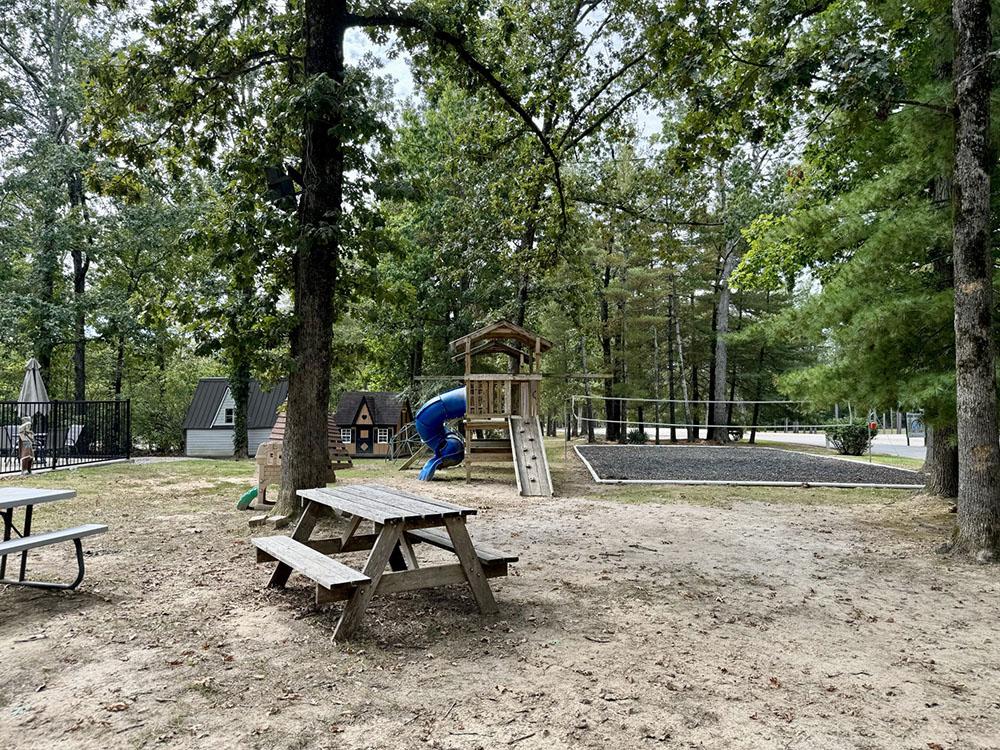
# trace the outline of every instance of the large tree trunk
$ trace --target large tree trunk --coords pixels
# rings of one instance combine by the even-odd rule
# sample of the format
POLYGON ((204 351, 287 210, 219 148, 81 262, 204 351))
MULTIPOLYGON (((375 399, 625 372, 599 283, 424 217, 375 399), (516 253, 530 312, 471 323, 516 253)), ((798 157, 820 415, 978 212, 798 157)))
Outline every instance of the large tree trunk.
MULTIPOLYGON (((715 320, 715 367, 711 399, 715 402, 714 417, 709 420, 711 424, 723 425, 723 415, 728 413, 721 402, 726 400, 726 385, 728 362, 727 336, 729 332, 729 321, 730 293, 729 280, 739 261, 735 242, 727 242, 718 286, 719 290, 716 303, 715 320)), ((729 442, 727 426, 718 426, 709 429, 709 438, 722 443, 729 442)))
POLYGON ((713 286, 713 302, 710 335, 710 340, 713 344, 709 359, 709 368, 706 392, 708 401, 706 410, 707 414, 706 421, 709 426, 706 429, 706 440, 713 440, 715 436, 715 428, 710 425, 716 425, 716 406, 713 395, 716 376, 716 349, 714 345, 717 339, 716 335, 718 322, 718 302, 721 289, 719 281, 722 271, 719 265, 721 261, 721 255, 717 260, 715 272, 715 282, 713 286))
POLYGON ((524 226, 517 254, 522 268, 518 291, 518 307, 515 321, 517 325, 524 327, 526 322, 528 305, 530 296, 531 269, 534 265, 532 260, 537 234, 537 214, 541 198, 541 186, 529 206, 528 218, 524 226))
MULTIPOLYGON (((591 390, 587 358, 587 346, 585 337, 581 337, 581 354, 582 368, 585 379, 584 378, 585 400, 584 415, 586 422, 587 437, 588 443, 595 443, 595 438, 593 412, 593 400, 591 397, 591 390)), ((576 429, 574 425, 574 436, 576 429)))
POLYGON ((673 292, 668 296, 668 324, 667 328, 668 336, 667 344, 668 354, 668 393, 669 405, 670 443, 677 443, 676 420, 676 408, 674 358, 674 323, 673 292))
POLYGON ((117 334, 116 346, 115 365, 113 381, 113 391, 115 400, 119 400, 121 396, 123 388, 123 378, 125 354, 125 334, 121 332, 117 334))
POLYGON ((32 261, 31 310, 30 328, 34 347, 33 354, 39 363, 43 381, 51 388, 51 369, 54 350, 58 336, 56 316, 52 314, 55 304, 56 289, 60 271, 59 264, 59 254, 54 243, 55 217, 51 216, 44 223, 42 248, 32 261))
POLYGON ((419 333, 412 341, 409 362, 409 376, 408 380, 411 385, 416 382, 415 379, 423 374, 424 333, 422 328, 419 333))
MULTIPOLYGON (((674 323, 677 346, 679 371, 678 376, 682 389, 685 417, 685 422, 688 426, 686 431, 688 441, 692 440, 692 433, 691 426, 694 422, 685 374, 683 343, 679 318, 677 314, 675 282, 672 278, 672 291, 670 297, 671 313, 674 323)), ((676 436, 672 434, 672 438, 674 441, 676 436)))
POLYGON ((958 478, 959 462, 955 428, 952 424, 935 427, 928 426, 926 436, 926 458, 922 470, 926 477, 926 490, 929 494, 947 498, 957 497, 959 483, 958 478))
MULTIPOLYGON (((86 401, 86 345, 85 306, 86 278, 91 261, 90 255, 78 242, 74 242, 71 252, 73 267, 73 331, 74 401, 86 401)), ((83 177, 78 173, 72 173, 69 179, 68 190, 71 207, 81 212, 81 220, 85 227, 88 222, 88 214, 83 186, 83 177)))
POLYGON ((992 327, 992 285, 993 267, 990 239, 990 174, 991 168, 989 114, 991 86, 991 57, 990 0, 954 0, 952 7, 956 41, 954 80, 957 114, 954 162, 954 217, 953 258, 955 273, 955 326, 959 471, 958 524, 952 549, 982 561, 993 560, 1000 549, 1000 438, 998 428, 995 348, 992 327))
MULTIPOLYGON (((240 356, 239 360, 233 364, 229 377, 229 385, 234 404, 233 454, 235 458, 240 459, 249 457, 248 442, 248 405, 251 375, 249 362, 245 356, 240 356)), ((244 353, 240 352, 238 356, 244 353)))
POLYGON ((660 424, 661 420, 660 407, 660 384, 661 380, 660 365, 659 340, 656 326, 654 325, 653 329, 654 339, 654 396, 656 400, 654 408, 655 436, 654 441, 657 446, 660 442, 660 424))
MULTIPOLYGON (((342 110, 338 102, 307 109, 302 166, 304 187, 299 206, 300 238, 294 258, 294 320, 290 341, 293 364, 289 379, 287 426, 283 456, 281 497, 276 512, 283 514, 295 513, 297 490, 325 485, 328 478, 327 417, 329 406, 334 291, 340 240, 344 163, 342 132, 342 110)), ((325 75, 336 89, 330 93, 342 96, 346 0, 305 0, 305 74, 311 81, 325 75)))
POLYGON ((615 420, 619 419, 617 400, 613 399, 614 387, 617 381, 617 368, 614 363, 612 352, 612 339, 609 328, 610 318, 610 307, 607 294, 612 276, 612 270, 610 265, 606 263, 603 274, 603 291, 600 302, 601 342, 603 361, 605 372, 611 374, 611 378, 604 380, 604 391, 606 430, 605 439, 609 442, 617 440, 619 432, 619 425, 615 420))

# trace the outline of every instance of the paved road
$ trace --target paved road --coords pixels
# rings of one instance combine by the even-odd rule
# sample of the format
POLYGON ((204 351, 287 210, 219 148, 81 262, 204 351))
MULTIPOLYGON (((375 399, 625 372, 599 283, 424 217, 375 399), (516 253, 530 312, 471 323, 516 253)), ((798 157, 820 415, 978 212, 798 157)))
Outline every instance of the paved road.
MULTIPOLYGON (((923 438, 910 438, 910 445, 906 445, 906 435, 883 434, 878 436, 873 440, 872 449, 872 455, 892 455, 924 460, 926 453, 923 438)), ((808 445, 825 446, 825 435, 819 434, 774 432, 758 433, 758 440, 794 443, 808 445)))
MULTIPOLYGON (((872 455, 891 455, 924 460, 926 453, 924 439, 911 437, 909 446, 905 435, 887 434, 881 434, 873 440, 872 455)), ((821 433, 765 432, 757 432, 757 439, 763 441, 794 443, 803 445, 820 446, 825 446, 825 436, 821 433)), ((686 439, 686 431, 682 429, 677 429, 678 438, 682 440, 686 439)), ((661 439, 670 432, 665 428, 661 428, 661 439)), ((652 438, 653 428, 647 427, 647 432, 652 438)), ((596 432, 603 434, 603 429, 596 432)))

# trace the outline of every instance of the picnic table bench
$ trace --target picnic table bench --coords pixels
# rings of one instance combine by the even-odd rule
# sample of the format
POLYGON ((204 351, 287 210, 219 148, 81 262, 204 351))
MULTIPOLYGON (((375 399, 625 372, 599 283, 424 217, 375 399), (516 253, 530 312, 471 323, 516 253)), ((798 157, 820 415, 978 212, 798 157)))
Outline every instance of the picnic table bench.
POLYGON ((81 539, 107 532, 108 526, 100 524, 89 524, 32 535, 32 518, 35 505, 75 498, 75 491, 62 489, 45 490, 19 487, 0 488, 0 511, 3 521, 3 540, 0 544, 0 584, 17 585, 47 589, 75 589, 83 580, 85 567, 81 539), (27 557, 30 550, 70 541, 74 543, 78 570, 76 578, 69 584, 26 580, 27 557), (17 580, 7 578, 7 557, 20 554, 19 574, 17 580), (24 508, 24 519, 20 531, 14 524, 14 510, 18 508, 24 508))
POLYGON ((509 565, 519 558, 484 545, 473 544, 466 527, 466 518, 477 513, 476 509, 459 506, 379 485, 348 485, 335 488, 299 490, 305 508, 291 536, 256 537, 250 540, 257 550, 257 563, 278 562, 268 584, 272 587, 283 587, 294 570, 316 582, 316 605, 334 601, 347 601, 334 632, 334 639, 345 639, 356 628, 373 596, 467 582, 482 613, 496 613, 497 606, 487 579, 507 575, 509 565), (455 553, 458 563, 421 567, 413 551, 413 544, 424 543, 455 553), (348 518, 348 527, 340 537, 313 539, 311 535, 321 516, 331 511, 348 518), (367 561, 362 570, 356 570, 329 556, 370 549, 367 561), (374 524, 373 533, 357 533, 364 520, 374 524))

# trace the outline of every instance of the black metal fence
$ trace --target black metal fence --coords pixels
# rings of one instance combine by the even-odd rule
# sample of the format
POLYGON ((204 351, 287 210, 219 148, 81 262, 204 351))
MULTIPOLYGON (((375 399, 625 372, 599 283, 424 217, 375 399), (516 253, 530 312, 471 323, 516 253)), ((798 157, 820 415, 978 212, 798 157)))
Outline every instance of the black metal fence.
POLYGON ((130 400, 116 401, 67 401, 33 402, 0 401, 0 475, 21 471, 19 429, 26 417, 31 419, 31 429, 34 434, 34 469, 52 469, 131 458, 131 419, 130 400))

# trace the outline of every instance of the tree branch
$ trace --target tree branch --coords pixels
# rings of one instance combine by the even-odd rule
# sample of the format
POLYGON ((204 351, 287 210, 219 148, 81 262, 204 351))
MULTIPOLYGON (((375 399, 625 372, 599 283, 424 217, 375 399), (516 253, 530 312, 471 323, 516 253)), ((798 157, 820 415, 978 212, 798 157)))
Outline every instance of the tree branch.
POLYGON ((204 82, 226 80, 241 76, 272 64, 284 62, 301 62, 303 58, 293 55, 282 54, 268 50, 249 55, 241 61, 239 67, 209 75, 196 75, 188 76, 188 80, 195 82, 204 82), (253 65, 247 65, 252 61, 256 61, 253 65))
MULTIPOLYGON (((643 92, 656 75, 644 79, 635 87, 626 93, 616 102, 610 106, 587 127, 575 136, 569 143, 569 147, 574 147, 600 127, 608 119, 613 115, 630 99, 643 92)), ((561 141, 560 147, 563 145, 561 141)))
POLYGON ((592 205, 619 210, 636 218, 665 226, 719 227, 723 226, 723 222, 714 222, 680 219, 669 219, 646 214, 628 205, 607 201, 591 196, 572 196, 574 201, 588 205, 592 205))
POLYGON ((45 90, 46 86, 37 72, 30 67, 4 40, 0 35, 0 51, 3 51, 29 78, 36 92, 40 97, 44 97, 45 90))
POLYGON ((626 63, 592 91, 590 95, 576 110, 570 119, 559 145, 562 146, 572 129, 577 123, 584 113, 600 96, 605 91, 618 79, 646 58, 646 53, 641 53, 626 63))
POLYGON ((887 103, 928 109, 953 118, 955 112, 954 108, 915 100, 903 99, 887 99, 887 103))
POLYGON ((388 27, 414 30, 422 33, 431 39, 439 41, 454 51, 461 61, 480 77, 512 111, 520 117, 534 134, 553 165, 554 180, 559 198, 563 225, 567 220, 566 200, 562 183, 560 161, 547 136, 517 99, 486 65, 473 55, 466 45, 465 41, 452 33, 437 27, 430 20, 397 12, 387 11, 381 13, 365 16, 348 13, 345 17, 345 25, 353 27, 388 27))

